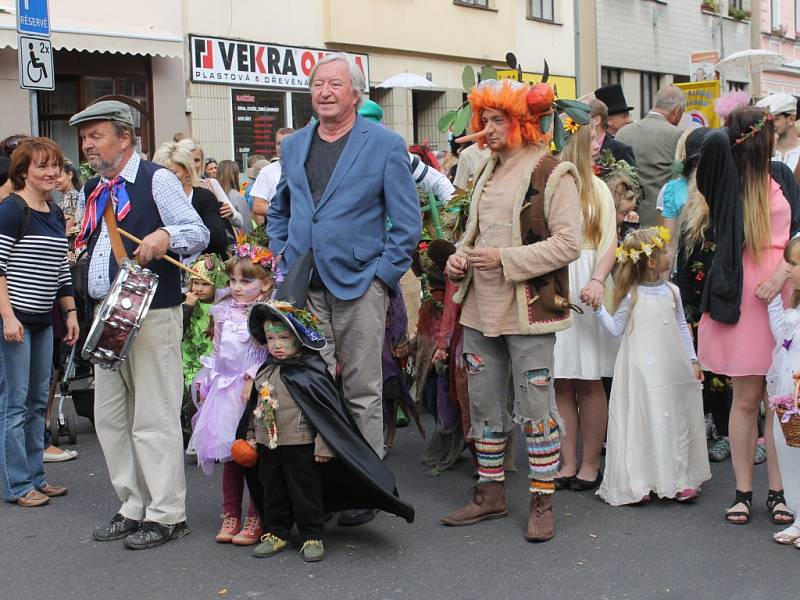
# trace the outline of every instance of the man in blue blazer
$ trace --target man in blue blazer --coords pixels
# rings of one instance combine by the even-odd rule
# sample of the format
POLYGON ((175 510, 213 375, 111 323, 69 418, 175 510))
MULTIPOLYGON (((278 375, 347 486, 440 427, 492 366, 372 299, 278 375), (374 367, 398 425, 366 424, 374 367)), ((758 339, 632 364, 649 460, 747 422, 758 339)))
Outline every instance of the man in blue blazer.
POLYGON ((404 141, 399 135, 356 114, 362 91, 367 87, 363 75, 349 54, 337 53, 326 56, 318 63, 310 77, 312 105, 320 120, 285 138, 281 151, 282 174, 268 211, 267 229, 273 254, 282 256, 282 268, 287 271, 304 253, 311 252, 316 266, 309 291, 308 308, 318 317, 330 344, 323 354, 332 370, 338 361, 341 369, 344 398, 364 436, 379 456, 384 454, 381 396, 382 390, 381 357, 389 290, 393 289, 408 268, 421 231, 421 213, 404 141))

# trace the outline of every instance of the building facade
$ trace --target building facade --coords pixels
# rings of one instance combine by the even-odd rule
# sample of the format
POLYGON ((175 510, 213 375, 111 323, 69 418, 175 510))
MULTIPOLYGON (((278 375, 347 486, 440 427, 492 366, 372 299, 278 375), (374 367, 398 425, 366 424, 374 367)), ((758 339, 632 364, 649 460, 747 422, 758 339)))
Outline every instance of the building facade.
POLYGON ((462 69, 468 64, 479 70, 482 65, 505 66, 505 54, 513 51, 526 72, 540 73, 546 57, 552 74, 565 77, 561 95, 574 97, 574 73, 573 0, 405 0, 401 5, 395 2, 354 2, 350 0, 295 0, 289 3, 258 0, 237 0, 234 10, 213 0, 194 0, 186 14, 186 33, 190 40, 185 61, 190 67, 187 86, 188 129, 216 159, 233 156, 242 165, 248 153, 272 154, 275 130, 283 126, 303 127, 312 115, 306 77, 317 60, 328 51, 345 51, 355 54, 369 81, 369 96, 385 109, 384 123, 404 137, 408 143, 427 142, 436 148, 446 148, 447 137, 435 127, 442 114, 463 102, 462 69), (250 77, 238 71, 206 77, 202 60, 219 65, 235 51, 250 77), (431 83, 425 87, 384 89, 378 86, 387 78, 404 73, 416 74, 431 83))
POLYGON ((505 67, 506 52, 514 52, 528 81, 538 80, 546 58, 562 97, 576 96, 573 0, 405 0, 401 3, 345 0, 235 0, 137 0, 135 6, 98 0, 63 0, 51 3, 52 40, 55 50, 56 91, 30 94, 18 87, 15 17, 13 7, 3 8, 0 0, 0 102, 14 110, 0 112, 0 136, 32 132, 31 121, 42 134, 55 138, 72 160, 79 160, 78 135, 67 126, 68 117, 99 98, 118 98, 131 104, 140 123, 136 130, 140 150, 150 156, 158 145, 182 131, 202 144, 209 158, 233 158, 243 165, 250 154, 274 152, 274 134, 280 127, 303 127, 312 116, 307 74, 321 57, 332 51, 353 52, 369 81, 369 96, 384 107, 386 125, 401 134, 408 143, 423 142, 445 149, 448 137, 435 127, 441 114, 463 102, 462 72, 464 65, 505 67), (378 87, 389 77, 405 73, 420 75, 430 84, 423 87, 378 87))
POLYGON ((784 57, 784 66, 776 71, 766 71, 760 74, 760 95, 782 92, 800 96, 800 0, 760 0, 760 9, 757 13, 761 16, 757 21, 759 32, 757 47, 780 54, 784 57))
POLYGON ((0 101, 6 110, 0 111, 0 136, 37 131, 55 140, 74 163, 80 159, 77 134, 68 124, 69 117, 100 98, 119 99, 131 105, 136 123, 137 145, 141 151, 151 155, 157 143, 183 128, 185 107, 183 9, 181 0, 137 0, 135 12, 125 5, 97 0, 50 1, 50 13, 56 86, 53 92, 37 92, 33 96, 18 86, 16 17, 13 8, 0 8, 0 101))
MULTIPOLYGON (((578 31, 580 40, 580 90, 583 95, 602 85, 621 83, 628 103, 634 107, 633 118, 641 118, 651 107, 656 92, 664 85, 691 81, 690 55, 695 52, 716 51, 723 57, 751 47, 750 31, 749 0, 586 0, 581 2, 578 31)), ((746 80, 726 81, 726 89, 747 87, 746 80)))

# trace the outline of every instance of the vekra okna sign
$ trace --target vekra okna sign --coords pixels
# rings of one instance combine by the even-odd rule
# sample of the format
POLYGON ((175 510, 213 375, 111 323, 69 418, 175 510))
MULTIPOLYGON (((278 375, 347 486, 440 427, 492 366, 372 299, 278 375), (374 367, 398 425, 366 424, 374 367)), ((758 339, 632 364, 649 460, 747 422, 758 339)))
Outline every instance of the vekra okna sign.
MULTIPOLYGON (((191 35, 190 39, 192 72, 191 80, 196 83, 202 83, 292 89, 308 89, 309 75, 319 60, 333 51, 328 50, 288 46, 211 37, 195 36, 191 35)), ((364 54, 353 54, 356 63, 369 82, 368 56, 364 54)))

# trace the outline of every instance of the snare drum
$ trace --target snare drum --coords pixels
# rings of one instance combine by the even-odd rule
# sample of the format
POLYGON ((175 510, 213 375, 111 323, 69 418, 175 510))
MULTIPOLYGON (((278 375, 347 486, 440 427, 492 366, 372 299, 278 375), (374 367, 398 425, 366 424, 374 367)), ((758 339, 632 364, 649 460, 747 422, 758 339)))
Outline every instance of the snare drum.
POLYGON ((96 314, 81 354, 83 358, 105 369, 117 371, 126 359, 147 313, 158 284, 158 275, 126 259, 121 265, 108 294, 96 314))

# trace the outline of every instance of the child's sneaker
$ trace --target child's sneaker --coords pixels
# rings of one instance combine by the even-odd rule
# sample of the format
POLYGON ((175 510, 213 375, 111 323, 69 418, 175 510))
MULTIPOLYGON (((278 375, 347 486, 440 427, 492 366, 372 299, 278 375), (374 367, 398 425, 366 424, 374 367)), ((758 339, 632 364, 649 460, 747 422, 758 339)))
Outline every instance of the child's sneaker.
POLYGON ((315 562, 323 560, 324 556, 324 548, 321 540, 309 540, 304 542, 300 552, 302 557, 305 562, 315 562))
POLYGON ((240 531, 233 537, 232 541, 233 545, 248 546, 257 544, 263 533, 261 523, 259 517, 246 517, 243 525, 240 531))
POLYGON ((270 557, 278 553, 284 549, 286 545, 286 541, 270 533, 267 533, 261 537, 261 543, 253 551, 253 556, 260 558, 270 557))
POLYGON ((240 518, 226 514, 222 514, 221 517, 223 520, 222 525, 215 538, 216 542, 221 543, 231 543, 235 535, 240 531, 240 518))

